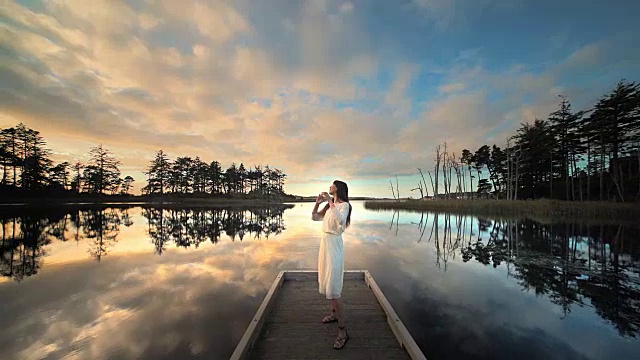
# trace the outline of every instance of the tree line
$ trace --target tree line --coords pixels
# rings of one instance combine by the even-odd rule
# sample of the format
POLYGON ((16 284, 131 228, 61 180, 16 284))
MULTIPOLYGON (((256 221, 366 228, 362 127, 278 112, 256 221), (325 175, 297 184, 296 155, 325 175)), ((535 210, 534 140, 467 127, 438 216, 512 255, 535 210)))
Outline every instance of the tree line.
POLYGON ((109 194, 129 194, 134 180, 131 176, 122 177, 119 168, 120 162, 105 148, 101 144, 91 148, 89 152, 89 159, 85 164, 79 161, 74 163, 64 162, 55 164, 51 157, 52 153, 43 137, 39 131, 29 128, 21 123, 16 126, 0 130, 0 164, 2 168, 2 177, 0 183, 0 190, 6 194, 21 194, 39 192, 63 192, 109 194))
MULTIPOLYGON (((132 191, 135 179, 129 175, 122 177, 120 169, 121 162, 106 148, 101 144, 90 148, 87 162, 68 162, 54 163, 52 153, 40 132, 21 124, 10 128, 0 128, 0 163, 2 174, 0 184, 0 193, 7 195, 22 195, 31 193, 116 194, 129 195, 132 191)), ((280 169, 257 165, 248 169, 242 163, 238 166, 234 163, 224 171, 219 162, 213 161, 208 164, 197 158, 179 157, 171 162, 164 151, 158 150, 146 171, 147 183, 142 189, 142 194, 164 194, 168 193, 189 194, 246 194, 267 196, 284 195, 284 186, 286 175, 280 169)))
POLYGON ((285 195, 284 186, 286 175, 280 169, 257 165, 247 168, 241 162, 239 166, 233 163, 225 171, 217 160, 207 163, 203 161, 198 157, 178 157, 172 162, 163 150, 158 150, 146 171, 147 179, 147 184, 142 190, 144 194, 164 194, 169 193, 192 194, 242 194, 268 196, 285 195))
MULTIPOLYGON (((432 194, 436 198, 463 198, 490 197, 511 200, 544 198, 577 201, 635 201, 640 200, 640 84, 621 80, 614 89, 602 96, 592 109, 574 111, 568 98, 561 95, 558 109, 548 115, 546 119, 537 119, 532 123, 522 123, 515 133, 507 139, 506 147, 483 145, 475 151, 464 149, 458 156, 448 148, 446 143, 436 146, 433 171, 428 171, 432 194)), ((422 169, 418 169, 421 175, 418 187, 411 190, 419 190, 422 197, 429 196, 429 189, 422 169)))

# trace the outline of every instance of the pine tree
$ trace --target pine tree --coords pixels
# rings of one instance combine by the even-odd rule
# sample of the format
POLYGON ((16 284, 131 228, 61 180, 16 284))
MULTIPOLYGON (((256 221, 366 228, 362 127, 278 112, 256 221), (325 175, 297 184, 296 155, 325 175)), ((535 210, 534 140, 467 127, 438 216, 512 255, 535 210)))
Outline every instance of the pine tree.
POLYGON ((153 194, 154 193, 164 194, 166 189, 168 189, 171 172, 171 163, 163 150, 158 150, 156 153, 154 158, 145 173, 148 177, 148 184, 145 188, 145 193, 153 194))
POLYGON ((217 194, 221 192, 222 186, 221 187, 222 177, 222 169, 220 163, 216 161, 212 161, 207 169, 208 173, 208 182, 209 192, 213 194, 217 194))
POLYGON ((133 182, 135 181, 133 177, 131 176, 126 176, 126 177, 122 179, 122 194, 127 195, 129 195, 129 190, 130 192, 133 182))
POLYGON ((105 148, 101 144, 90 149, 90 159, 88 164, 84 170, 84 177, 88 192, 103 194, 107 191, 114 191, 112 190, 120 185, 120 171, 118 167, 121 163, 113 157, 110 151, 105 148))
POLYGON ((555 135, 557 144, 559 151, 560 160, 562 164, 562 174, 565 180, 565 199, 569 201, 573 199, 570 189, 570 181, 576 173, 573 167, 575 156, 580 150, 581 141, 580 143, 579 130, 580 120, 584 113, 582 112, 573 113, 571 110, 571 104, 565 97, 561 95, 561 99, 560 108, 549 115, 549 121, 551 125, 551 130, 555 135))
POLYGON ((20 147, 22 151, 22 168, 20 176, 20 184, 24 190, 35 190, 45 188, 48 184, 48 176, 49 170, 53 162, 50 158, 51 151, 46 148, 46 142, 39 132, 25 127, 22 123, 19 126, 19 140, 22 144, 20 147))

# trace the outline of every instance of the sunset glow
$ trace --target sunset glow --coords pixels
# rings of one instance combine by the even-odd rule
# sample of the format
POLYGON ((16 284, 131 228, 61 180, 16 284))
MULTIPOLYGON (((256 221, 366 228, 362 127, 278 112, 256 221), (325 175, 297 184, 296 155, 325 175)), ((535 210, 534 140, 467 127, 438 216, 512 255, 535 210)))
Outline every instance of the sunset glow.
POLYGON ((402 197, 411 195, 409 189, 416 186, 417 168, 432 169, 435 145, 445 141, 458 155, 463 148, 476 149, 484 143, 502 145, 520 124, 545 117, 558 107, 558 94, 566 95, 577 109, 589 106, 624 77, 635 81, 640 73, 640 49, 632 35, 640 29, 635 17, 640 3, 631 1, 595 2, 468 1, 454 0, 360 1, 334 0, 282 1, 38 0, 0 0, 0 83, 0 128, 22 123, 41 132, 57 161, 86 161, 90 147, 103 143, 121 162, 121 174, 134 176, 136 194, 144 184, 144 172, 156 150, 162 149, 171 157, 198 156, 206 162, 219 161, 224 169, 233 163, 269 165, 287 173, 286 193, 307 196, 326 190, 334 178, 349 182, 351 196, 391 196, 388 180, 398 175, 402 197))

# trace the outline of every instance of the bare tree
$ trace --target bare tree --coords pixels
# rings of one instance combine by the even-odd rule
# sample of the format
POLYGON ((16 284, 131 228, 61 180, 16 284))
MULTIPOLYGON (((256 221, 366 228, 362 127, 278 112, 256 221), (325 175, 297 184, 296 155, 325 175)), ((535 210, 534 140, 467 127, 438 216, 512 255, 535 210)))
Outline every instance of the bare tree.
POLYGON ((419 167, 418 169, 421 175, 424 186, 425 191, 426 193, 427 198, 429 195, 427 184, 425 180, 424 176, 421 169, 419 167))
POLYGON ((462 188, 461 190, 464 195, 465 199, 466 197, 467 192, 466 185, 466 170, 465 172, 466 158, 464 153, 464 151, 458 161, 461 170, 460 172, 462 188))
POLYGON ((390 188, 392 192, 393 197, 395 200, 399 200, 398 199, 395 194, 395 190, 393 186, 393 184, 391 180, 389 180, 390 182, 390 188))
POLYGON ((434 188, 434 183, 432 175, 431 177, 431 172, 428 172, 429 178, 430 176, 430 180, 432 187, 433 192, 434 190, 434 200, 436 199, 437 191, 435 187, 434 188))
POLYGON ((449 184, 447 171, 448 159, 447 146, 446 142, 444 142, 444 146, 443 159, 442 167, 443 177, 445 196, 446 199, 449 199, 449 184))
POLYGON ((439 191, 438 187, 439 181, 439 170, 442 157, 441 148, 440 144, 439 143, 436 147, 436 156, 435 161, 436 163, 434 169, 435 181, 436 182, 431 185, 435 185, 434 190, 434 199, 436 199, 437 201, 439 191))
POLYGON ((424 197, 424 193, 422 187, 422 183, 420 182, 418 182, 418 187, 416 188, 412 188, 411 191, 419 190, 420 192, 420 199, 423 199, 424 197))
POLYGON ((515 173, 515 184, 514 195, 514 199, 517 200, 518 192, 518 185, 519 173, 518 175, 520 159, 522 155, 522 153, 521 149, 516 150, 515 173))
POLYGON ((513 178, 512 180, 513 175, 512 166, 513 162, 512 149, 510 143, 510 142, 513 137, 509 137, 507 140, 507 147, 506 151, 507 157, 507 182, 506 186, 507 196, 507 200, 512 200, 513 182, 512 184, 513 178))
POLYGON ((455 160, 455 156, 453 155, 448 157, 448 172, 449 170, 448 179, 448 191, 450 198, 452 193, 451 188, 453 177, 454 166, 455 160))
POLYGON ((450 162, 455 172, 457 183, 457 191, 456 191, 459 197, 463 196, 462 195, 462 191, 461 172, 461 163, 458 162, 454 152, 450 158, 450 162))

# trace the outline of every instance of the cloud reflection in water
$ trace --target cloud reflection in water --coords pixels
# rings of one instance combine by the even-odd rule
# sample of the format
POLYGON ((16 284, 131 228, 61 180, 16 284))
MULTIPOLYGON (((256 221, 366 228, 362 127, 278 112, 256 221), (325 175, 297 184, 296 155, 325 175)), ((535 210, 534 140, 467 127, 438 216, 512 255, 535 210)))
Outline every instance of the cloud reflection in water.
MULTIPOLYGON (((273 210, 269 215, 260 210, 163 209, 127 208, 62 211, 58 214, 19 214, 14 238, 14 217, 3 215, 5 229, 2 252, 4 282, 0 284, 1 319, 0 358, 189 358, 228 358, 279 270, 316 268, 320 224, 308 219, 312 204, 298 204, 292 209, 273 210), (105 249, 107 255, 99 258, 86 249, 105 249), (37 272, 22 271, 37 262, 37 272), (13 258, 13 275, 6 269, 13 258), (36 254, 36 260, 21 254, 36 254)), ((632 230, 615 226, 591 228, 592 242, 576 240, 588 228, 576 226, 551 228, 528 222, 503 222, 482 219, 462 218, 429 215, 420 226, 421 214, 372 213, 355 203, 353 225, 345 235, 346 268, 370 270, 428 358, 524 358, 607 359, 632 358, 638 355, 638 247, 628 240, 618 249, 602 243, 619 233, 632 238, 632 230), (625 295, 614 301, 600 287, 625 295)))

